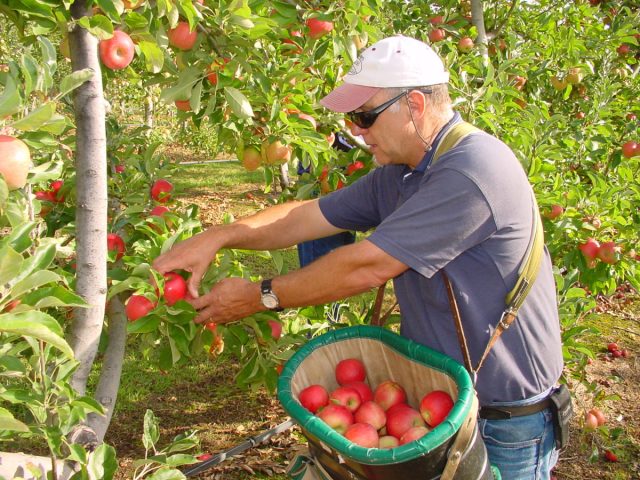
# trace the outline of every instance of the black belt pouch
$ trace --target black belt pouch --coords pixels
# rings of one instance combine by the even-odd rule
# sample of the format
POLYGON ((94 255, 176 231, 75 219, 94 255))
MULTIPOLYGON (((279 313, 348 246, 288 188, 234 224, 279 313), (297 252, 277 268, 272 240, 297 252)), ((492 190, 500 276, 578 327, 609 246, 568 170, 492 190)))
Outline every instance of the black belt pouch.
POLYGON ((551 402, 551 408, 553 415, 556 446, 558 450, 567 446, 569 437, 569 427, 570 421, 573 416, 573 408, 570 393, 566 385, 562 384, 559 388, 555 389, 549 398, 551 402))

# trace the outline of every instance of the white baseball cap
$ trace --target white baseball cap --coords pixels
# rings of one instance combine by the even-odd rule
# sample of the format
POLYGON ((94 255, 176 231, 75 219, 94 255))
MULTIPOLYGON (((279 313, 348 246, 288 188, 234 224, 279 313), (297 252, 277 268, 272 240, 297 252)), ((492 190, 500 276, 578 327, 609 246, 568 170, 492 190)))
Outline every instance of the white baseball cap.
POLYGON ((360 107, 377 93, 381 88, 404 87, 417 87, 448 83, 449 73, 445 70, 443 62, 435 52, 426 44, 418 40, 404 36, 394 36, 382 40, 374 44, 365 50, 354 63, 344 79, 344 83, 320 100, 320 104, 331 110, 344 113, 353 111, 360 107))

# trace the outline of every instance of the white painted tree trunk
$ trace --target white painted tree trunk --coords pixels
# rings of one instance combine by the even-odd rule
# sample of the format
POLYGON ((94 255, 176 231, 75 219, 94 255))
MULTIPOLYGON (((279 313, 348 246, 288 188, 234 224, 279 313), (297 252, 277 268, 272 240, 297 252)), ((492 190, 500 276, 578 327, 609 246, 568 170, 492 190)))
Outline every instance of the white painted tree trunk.
MULTIPOLYGON (((21 478, 27 480, 41 480, 47 477, 47 472, 51 471, 51 458, 46 457, 26 455, 21 453, 14 453, 0 452, 0 478, 9 479, 21 478)), ((65 480, 70 478, 75 472, 73 463, 57 461, 56 470, 58 475, 56 480, 65 480)))

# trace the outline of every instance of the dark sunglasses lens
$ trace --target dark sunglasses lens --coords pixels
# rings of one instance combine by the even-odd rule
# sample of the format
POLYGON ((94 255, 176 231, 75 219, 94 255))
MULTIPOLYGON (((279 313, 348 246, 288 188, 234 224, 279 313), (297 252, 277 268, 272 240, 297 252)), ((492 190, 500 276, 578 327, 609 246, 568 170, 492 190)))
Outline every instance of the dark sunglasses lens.
POLYGON ((349 116, 350 120, 360 128, 367 128, 371 127, 379 114, 367 112, 358 112, 356 113, 350 113, 349 116))

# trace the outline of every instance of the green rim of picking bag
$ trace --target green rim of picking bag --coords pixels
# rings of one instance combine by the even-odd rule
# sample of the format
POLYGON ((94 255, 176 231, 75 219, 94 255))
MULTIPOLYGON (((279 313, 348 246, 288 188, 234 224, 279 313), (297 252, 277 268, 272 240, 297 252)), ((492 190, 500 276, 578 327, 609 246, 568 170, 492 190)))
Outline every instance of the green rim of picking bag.
POLYGON ((366 465, 385 465, 405 462, 428 454, 453 437, 460 428, 471 407, 475 392, 469 374, 462 365, 449 357, 383 328, 365 325, 334 330, 310 341, 298 350, 286 363, 278 381, 278 398, 286 412, 305 430, 344 456, 366 465), (328 347, 337 342, 360 339, 381 342, 384 349, 389 349, 408 361, 444 374, 454 382, 457 389, 457 398, 451 412, 444 421, 419 440, 390 449, 365 448, 352 443, 302 406, 294 395, 292 389, 292 380, 297 370, 308 357, 317 350, 328 347))

